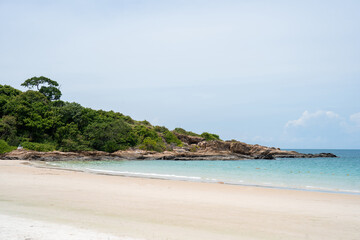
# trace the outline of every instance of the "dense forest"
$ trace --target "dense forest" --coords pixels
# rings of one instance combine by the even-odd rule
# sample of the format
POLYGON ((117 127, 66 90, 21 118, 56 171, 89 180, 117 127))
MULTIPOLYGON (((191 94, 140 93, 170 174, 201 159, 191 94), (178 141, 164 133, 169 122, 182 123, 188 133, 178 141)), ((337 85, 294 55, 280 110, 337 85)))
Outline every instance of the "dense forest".
POLYGON ((167 150, 171 150, 176 146, 184 145, 178 138, 176 134, 180 134, 203 137, 206 141, 219 139, 218 135, 205 132, 200 135, 177 127, 171 131, 163 126, 153 126, 147 121, 137 121, 118 112, 98 110, 84 107, 74 102, 67 102, 60 100, 62 94, 56 81, 41 76, 28 79, 21 85, 30 89, 24 92, 7 85, 0 85, 0 153, 11 151, 20 145, 26 149, 40 151, 51 151, 55 150, 66 151, 87 151, 96 150, 110 152, 135 148, 160 152, 167 150))

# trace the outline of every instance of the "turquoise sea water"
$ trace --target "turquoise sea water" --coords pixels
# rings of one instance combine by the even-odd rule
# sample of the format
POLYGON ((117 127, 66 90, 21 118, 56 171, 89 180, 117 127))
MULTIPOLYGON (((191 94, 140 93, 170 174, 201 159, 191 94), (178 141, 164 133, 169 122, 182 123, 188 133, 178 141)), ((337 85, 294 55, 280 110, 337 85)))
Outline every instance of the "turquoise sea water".
POLYGON ((324 158, 302 159, 298 158, 270 160, 249 160, 227 161, 183 161, 161 160, 92 161, 66 161, 52 162, 51 164, 65 168, 101 173, 130 176, 194 181, 215 182, 221 182, 233 184, 305 190, 360 194, 360 150, 328 150, 322 149, 316 150, 298 149, 295 151, 306 153, 311 153, 330 152, 336 154, 339 158, 324 158))

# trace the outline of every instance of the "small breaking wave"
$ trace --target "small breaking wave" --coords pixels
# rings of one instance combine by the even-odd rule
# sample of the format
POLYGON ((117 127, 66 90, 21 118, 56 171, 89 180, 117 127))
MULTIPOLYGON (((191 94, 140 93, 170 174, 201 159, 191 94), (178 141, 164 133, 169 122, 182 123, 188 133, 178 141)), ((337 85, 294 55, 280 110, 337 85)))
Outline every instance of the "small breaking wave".
POLYGON ((141 177, 146 177, 164 179, 180 179, 199 180, 199 182, 202 178, 201 177, 193 176, 185 176, 170 174, 147 173, 139 172, 118 171, 108 170, 103 170, 87 168, 86 169, 92 172, 104 173, 105 174, 118 175, 136 177, 136 176, 141 177))
MULTIPOLYGON (((241 162, 242 166, 241 171, 231 166, 238 166, 240 162, 211 162, 211 167, 208 161, 202 161, 186 162, 158 160, 150 161, 132 161, 95 161, 79 162, 75 161, 59 162, 45 162, 48 166, 97 174, 131 177, 171 180, 212 183, 268 188, 297 190, 321 192, 355 194, 360 195, 360 188, 355 180, 358 178, 356 170, 357 168, 355 163, 349 162, 347 167, 342 167, 349 172, 350 166, 356 166, 351 168, 352 172, 352 178, 344 178, 339 174, 335 175, 337 176, 320 174, 320 172, 325 171, 332 165, 327 162, 321 162, 320 167, 317 159, 312 162, 299 160, 290 162, 241 162), (289 170, 297 167, 299 171, 304 172, 312 166, 314 170, 310 175, 304 175, 294 176, 288 181, 289 170), (273 169, 266 173, 255 171, 254 167, 273 169)), ((339 158, 334 163, 330 162, 339 169, 339 158)), ((341 160, 340 167, 344 165, 345 160, 341 160)))
POLYGON ((354 190, 336 189, 316 187, 314 186, 297 187, 285 186, 277 186, 272 183, 268 182, 260 184, 248 184, 241 180, 239 181, 223 181, 218 179, 212 178, 207 178, 195 176, 187 176, 171 174, 146 173, 142 172, 117 171, 111 170, 102 170, 98 169, 86 168, 89 172, 106 174, 113 175, 132 177, 141 177, 158 179, 173 180, 178 180, 199 182, 222 183, 235 185, 270 188, 279 189, 286 189, 297 190, 314 191, 332 193, 341 193, 356 194, 360 194, 360 191, 354 190))

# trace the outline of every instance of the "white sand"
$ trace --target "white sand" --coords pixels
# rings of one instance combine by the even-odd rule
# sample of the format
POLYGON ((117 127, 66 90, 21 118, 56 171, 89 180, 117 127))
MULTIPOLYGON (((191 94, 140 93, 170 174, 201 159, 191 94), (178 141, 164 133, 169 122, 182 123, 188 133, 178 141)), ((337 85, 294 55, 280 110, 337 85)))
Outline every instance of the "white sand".
POLYGON ((89 230, 85 229, 76 228, 71 226, 46 222, 6 215, 0 215, 0 239, 3 240, 136 240, 132 238, 123 237, 119 237, 112 235, 89 230))
MULTIPOLYGON (((54 169, 36 168, 23 161, 2 161, 0 163, 0 214, 39 221, 35 230, 22 230, 29 229, 22 220, 13 222, 9 231, 21 233, 20 237, 25 237, 29 234, 40 234, 54 228, 52 224, 61 224, 60 230, 71 225, 71 230, 61 230, 65 234, 73 233, 88 235, 77 239, 90 239, 97 234, 103 233, 112 236, 151 239, 188 240, 215 240, 262 239, 266 240, 277 239, 291 240, 316 239, 337 240, 360 239, 360 195, 354 195, 325 193, 237 186, 218 184, 111 176, 54 169)), ((52 236, 43 236, 47 239, 56 239, 52 236)), ((70 239, 66 237, 58 239, 70 239)))

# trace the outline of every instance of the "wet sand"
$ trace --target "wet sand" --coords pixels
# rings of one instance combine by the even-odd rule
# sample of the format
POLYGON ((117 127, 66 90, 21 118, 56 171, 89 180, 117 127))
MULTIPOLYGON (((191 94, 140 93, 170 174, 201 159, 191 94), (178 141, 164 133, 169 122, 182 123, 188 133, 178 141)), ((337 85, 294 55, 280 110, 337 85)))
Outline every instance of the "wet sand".
MULTIPOLYGON (((226 185, 222 184, 190 182, 102 175, 56 169, 36 168, 26 161, 12 160, 0 160, 0 214, 15 220, 12 226, 16 226, 16 219, 25 219, 64 226, 68 226, 72 229, 80 229, 113 236, 148 239, 291 239, 360 239, 360 195, 327 193, 226 185)), ((19 222, 19 229, 25 228, 19 222)), ((40 230, 28 228, 35 232, 40 230)))

